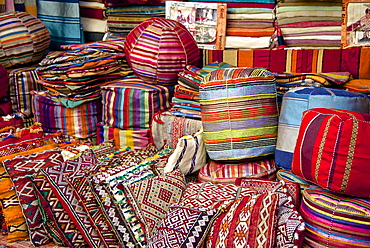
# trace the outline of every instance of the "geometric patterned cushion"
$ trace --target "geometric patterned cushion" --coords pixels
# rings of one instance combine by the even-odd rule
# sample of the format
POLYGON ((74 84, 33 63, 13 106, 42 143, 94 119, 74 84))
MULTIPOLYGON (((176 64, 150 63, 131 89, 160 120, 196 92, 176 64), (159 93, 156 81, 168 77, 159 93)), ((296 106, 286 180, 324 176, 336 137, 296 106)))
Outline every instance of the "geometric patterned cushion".
POLYGON ((124 191, 132 204, 138 217, 145 226, 147 233, 147 237, 151 238, 151 235, 156 229, 162 219, 172 204, 178 203, 185 190, 186 186, 185 178, 181 171, 176 170, 161 176, 157 176, 128 185, 122 184, 124 188, 124 191))
POLYGON ((221 214, 215 221, 206 240, 207 247, 223 248, 236 247, 275 247, 275 239, 277 218, 277 214, 279 199, 279 195, 267 192, 262 194, 251 195, 239 198, 232 203, 226 206, 226 211, 221 214))
POLYGON ((157 248, 170 247, 174 248, 187 247, 202 247, 203 242, 213 222, 218 216, 220 210, 199 209, 195 209, 180 205, 176 204, 170 206, 168 211, 150 240, 148 242, 147 248, 157 248))

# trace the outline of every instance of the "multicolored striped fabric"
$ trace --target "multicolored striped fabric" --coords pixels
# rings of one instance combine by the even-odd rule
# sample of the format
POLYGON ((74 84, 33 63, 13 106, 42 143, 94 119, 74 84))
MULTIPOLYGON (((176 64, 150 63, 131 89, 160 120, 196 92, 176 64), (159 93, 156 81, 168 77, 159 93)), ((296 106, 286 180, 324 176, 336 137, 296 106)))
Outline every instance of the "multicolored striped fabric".
POLYGON ((101 123, 97 123, 97 143, 99 144, 109 140, 114 140, 115 148, 118 149, 123 149, 129 147, 132 149, 142 149, 146 148, 150 141, 150 129, 127 130, 123 130, 118 128, 110 127, 101 123))
POLYGON ((296 87, 283 95, 281 109, 279 119, 278 137, 275 154, 275 159, 277 166, 288 170, 290 169, 297 138, 302 117, 302 113, 306 110, 313 108, 333 108, 365 113, 369 113, 370 110, 369 105, 370 102, 368 97, 362 93, 351 92, 341 89, 321 87, 296 87))
POLYGON ((8 69, 9 81, 9 90, 8 95, 12 103, 12 108, 14 112, 23 112, 32 115, 32 100, 31 91, 41 91, 43 88, 43 86, 37 83, 39 78, 36 71, 37 66, 32 66, 19 68, 15 69, 8 69))
POLYGON ((353 248, 351 247, 370 247, 370 231, 369 227, 370 223, 370 200, 363 198, 356 198, 335 194, 324 189, 313 189, 309 188, 304 191, 300 212, 306 224, 304 246, 313 248, 322 247, 353 248))
POLYGON ((276 168, 275 164, 274 159, 264 159, 266 160, 252 161, 254 162, 232 163, 221 163, 216 161, 212 161, 208 162, 205 166, 200 169, 198 176, 198 181, 201 182, 227 183, 235 183, 243 179, 250 178, 275 179, 276 173, 276 168))
POLYGON ((52 133, 61 132, 65 135, 77 138, 88 138, 96 135, 97 128, 96 127, 97 123, 101 121, 102 109, 101 99, 90 101, 73 108, 68 108, 63 105, 63 103, 54 101, 46 95, 45 91, 32 91, 32 104, 36 121, 42 124, 43 130, 47 133, 52 133))
POLYGON ((219 69, 208 74, 204 79, 200 86, 200 100, 202 116, 202 121, 204 129, 204 139, 209 157, 214 160, 239 160, 249 158, 258 158, 264 156, 273 154, 276 146, 278 117, 276 89, 274 76, 267 70, 260 68, 230 68, 228 69, 219 69))
POLYGON ((368 142, 370 138, 370 114, 360 113, 346 110, 322 108, 314 108, 304 112, 293 156, 292 167, 292 173, 304 179, 334 192, 361 197, 370 197, 370 187, 369 172, 365 164, 369 161, 370 157, 368 149, 368 142))
POLYGON ((7 68, 39 62, 48 48, 50 43, 50 35, 49 31, 43 22, 31 15, 25 12, 6 12, 0 14, 0 27, 1 25, 0 34, 1 49, 0 56, 0 64, 7 68))
POLYGON ((202 64, 205 65, 215 61, 222 61, 240 67, 262 67, 275 73, 305 73, 338 72, 349 72, 354 79, 370 79, 370 64, 369 59, 370 53, 370 49, 362 48, 337 49, 306 49, 268 50, 239 50, 235 49, 227 50, 203 50, 203 60, 202 64))
POLYGON ((125 47, 126 58, 133 71, 145 81, 156 84, 173 85, 177 83, 178 73, 185 69, 185 65, 198 65, 200 55, 200 51, 191 33, 181 24, 171 19, 159 18, 153 18, 143 22, 131 31, 126 38, 125 47))
POLYGON ((126 130, 150 129, 150 123, 155 113, 168 109, 170 105, 169 102, 173 93, 173 86, 163 86, 150 84, 145 82, 136 76, 128 76, 117 82, 102 86, 103 121, 101 122, 105 125, 126 130))

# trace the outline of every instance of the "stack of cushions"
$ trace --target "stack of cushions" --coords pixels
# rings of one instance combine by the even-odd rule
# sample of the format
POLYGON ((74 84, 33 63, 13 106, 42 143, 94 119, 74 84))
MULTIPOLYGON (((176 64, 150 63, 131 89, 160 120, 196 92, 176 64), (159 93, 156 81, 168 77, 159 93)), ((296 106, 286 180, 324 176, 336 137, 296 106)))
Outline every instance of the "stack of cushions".
POLYGON ((237 3, 231 2, 227 4, 227 17, 226 40, 225 48, 246 49, 262 49, 269 48, 271 37, 274 33, 275 30, 274 25, 274 13, 275 4, 268 4, 257 1, 253 3, 248 1, 238 2, 237 3))
POLYGON ((364 113, 369 113, 369 100, 366 95, 359 93, 351 92, 340 89, 321 87, 299 87, 292 89, 283 95, 282 105, 279 120, 278 136, 275 154, 275 161, 278 167, 290 170, 294 149, 295 147, 303 112, 308 109, 320 107, 329 108, 334 108, 364 113))
POLYGON ((304 48, 340 48, 341 44, 342 7, 341 2, 339 1, 288 1, 282 1, 277 4, 276 13, 277 25, 280 29, 284 38, 285 45, 289 47, 304 48))
POLYGON ((96 41, 102 40, 103 36, 108 31, 107 23, 106 8, 104 4, 100 2, 92 0, 86 0, 84 1, 79 1, 81 19, 83 27, 85 39, 85 42, 96 41))
POLYGON ((102 95, 103 113, 102 124, 99 128, 99 132, 98 143, 110 139, 112 135, 116 137, 116 146, 122 148, 130 145, 134 149, 143 149, 148 145, 150 137, 150 127, 153 116, 159 111, 163 111, 169 108, 170 104, 170 100, 173 94, 173 86, 162 86, 144 82, 143 80, 136 76, 128 76, 117 82, 102 86, 102 95))

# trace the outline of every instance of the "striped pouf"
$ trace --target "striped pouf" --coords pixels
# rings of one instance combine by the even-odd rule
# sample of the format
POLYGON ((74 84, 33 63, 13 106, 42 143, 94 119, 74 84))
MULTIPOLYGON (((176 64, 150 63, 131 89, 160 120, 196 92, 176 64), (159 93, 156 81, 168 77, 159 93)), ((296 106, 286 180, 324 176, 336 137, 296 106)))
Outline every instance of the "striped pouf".
POLYGON ((346 248, 357 247, 370 247, 370 199, 350 197, 332 193, 324 189, 319 189, 307 188, 303 193, 303 197, 301 205, 300 212, 306 224, 305 238, 304 243, 305 247, 319 248, 324 247, 346 248))
POLYGON ((209 157, 214 160, 237 160, 263 157, 274 153, 276 145, 277 134, 278 114, 276 88, 274 76, 270 72, 265 69, 259 68, 230 68, 215 70, 205 76, 204 80, 200 85, 200 104, 201 108, 202 122, 204 129, 204 139, 209 157))
POLYGON ((50 43, 50 34, 45 24, 32 15, 25 12, 6 12, 0 14, 0 63, 6 68, 33 63, 39 62, 48 48, 50 43))
POLYGON ((144 81, 156 84, 169 85, 173 85, 177 83, 178 73, 184 70, 186 65, 198 65, 200 54, 198 46, 191 33, 182 24, 173 20, 157 17, 159 18, 152 18, 143 22, 136 27, 127 35, 124 46, 126 57, 129 64, 136 74, 141 77, 144 81))

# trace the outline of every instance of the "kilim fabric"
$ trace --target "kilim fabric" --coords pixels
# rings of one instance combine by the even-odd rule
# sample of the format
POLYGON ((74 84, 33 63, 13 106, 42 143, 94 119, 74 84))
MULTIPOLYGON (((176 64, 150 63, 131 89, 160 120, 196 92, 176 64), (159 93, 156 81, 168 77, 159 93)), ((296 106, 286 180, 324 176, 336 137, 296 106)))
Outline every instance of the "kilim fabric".
POLYGON ((238 163, 225 163, 219 162, 212 160, 208 162, 205 166, 200 169, 198 176, 198 181, 201 182, 227 183, 235 183, 239 180, 246 178, 255 178, 274 179, 276 174, 276 167, 274 159, 268 159, 254 161, 238 163))
POLYGON ((43 219, 38 204, 38 199, 32 183, 32 175, 39 169, 49 166, 60 164, 64 161, 60 149, 53 149, 49 150, 45 145, 44 147, 32 150, 30 150, 31 154, 23 156, 19 155, 11 159, 7 159, 2 162, 14 184, 23 213, 26 220, 29 232, 30 240, 35 246, 45 245, 51 241, 46 230, 43 226, 43 219))
POLYGON ((207 238, 207 247, 229 248, 236 247, 275 247, 276 228, 279 197, 277 194, 267 193, 263 193, 264 194, 251 195, 239 198, 232 203, 226 206, 227 211, 221 214, 215 221, 207 238))
POLYGON ((203 137, 203 127, 196 133, 191 135, 187 135, 180 138, 173 152, 168 159, 168 161, 164 168, 164 174, 172 171, 178 169, 185 175, 191 174, 199 171, 202 167, 206 165, 207 156, 204 142, 203 137))
POLYGON ((185 190, 186 186, 184 175, 178 170, 167 173, 162 176, 158 176, 127 185, 123 184, 125 193, 133 206, 136 214, 146 227, 147 237, 150 237, 159 225, 161 220, 165 215, 171 205, 179 202, 185 190))
POLYGON ((1 32, 2 32, 1 45, 0 63, 6 68, 12 68, 10 67, 25 65, 39 62, 42 58, 50 43, 50 35, 48 29, 42 21, 27 13, 18 11, 16 12, 8 12, 0 14, 0 22, 2 27, 1 32))
POLYGON ((102 86, 103 119, 102 123, 111 127, 134 130, 143 129, 150 129, 151 120, 156 112, 165 110, 170 107, 169 101, 173 94, 173 88, 168 86, 154 85, 146 82, 136 76, 128 76, 117 82, 102 86))
POLYGON ((202 124, 201 120, 198 120, 190 118, 180 117, 173 115, 168 111, 164 111, 154 115, 151 124, 151 131, 153 139, 153 143, 156 145, 157 149, 161 149, 166 142, 172 148, 176 147, 178 141, 182 136, 189 135, 193 134, 197 132, 202 128, 202 124))
POLYGON ((217 218, 220 210, 199 209, 195 209, 175 204, 170 206, 168 211, 150 240, 148 242, 147 248, 155 248, 171 247, 175 248, 186 247, 202 247, 205 238, 215 218, 217 218))
POLYGON ((255 190, 237 186, 233 184, 206 183, 197 183, 193 182, 187 184, 186 190, 183 195, 179 204, 193 208, 201 208, 201 207, 213 209, 220 207, 224 204, 228 204, 241 197, 257 194, 255 190))
POLYGON ((269 71, 259 68, 230 68, 213 71, 206 76, 200 86, 200 101, 202 116, 202 120, 204 131, 204 139, 208 155, 213 160, 227 160, 232 161, 250 158, 257 158, 273 154, 276 146, 278 117, 277 98, 276 92, 275 79, 269 71))
POLYGON ((304 243, 304 247, 336 247, 340 248, 349 247, 370 247, 370 229, 368 228, 370 220, 369 212, 370 210, 370 200, 363 198, 348 197, 331 192, 324 189, 314 189, 308 188, 304 191, 300 211, 306 224, 305 238, 304 243))
POLYGON ((173 85, 177 83, 178 75, 187 65, 197 65, 200 57, 200 52, 196 42, 191 34, 184 25, 173 20, 159 18, 152 18, 143 22, 133 29, 126 38, 125 43, 125 53, 129 64, 136 74, 145 81, 150 83, 168 85, 173 85))
POLYGON ((42 124, 44 132, 52 133, 61 132, 65 135, 77 138, 87 138, 96 135, 96 124, 101 121, 102 110, 101 99, 90 101, 73 108, 67 108, 62 103, 53 101, 49 98, 41 91, 32 91, 32 104, 36 121, 42 124))
POLYGON ((360 113, 346 110, 323 108, 313 108, 304 112, 293 156, 292 169, 292 173, 308 181, 334 192, 362 197, 370 197, 370 183, 368 179, 368 172, 363 165, 370 158, 367 149, 367 143, 370 126, 369 127, 370 114, 360 113))
POLYGON ((278 167, 290 170, 294 151, 304 110, 305 111, 314 108, 333 108, 365 113, 369 113, 369 99, 365 94, 347 91, 343 89, 336 89, 324 87, 298 87, 288 91, 283 97, 279 119, 278 134, 275 156, 275 161, 278 167))
POLYGON ((118 149, 123 149, 127 147, 134 149, 144 149, 149 143, 151 138, 150 135, 150 129, 129 130, 125 130, 108 126, 101 123, 97 123, 97 143, 99 144, 105 141, 110 140, 114 140, 115 148, 118 149))
POLYGON ((275 181, 256 179, 245 179, 240 182, 240 186, 250 188, 256 190, 259 194, 269 192, 279 194, 279 200, 277 216, 276 239, 276 247, 302 247, 304 236, 305 224, 298 210, 300 205, 300 194, 299 185, 296 183, 286 183, 283 181, 275 181))

